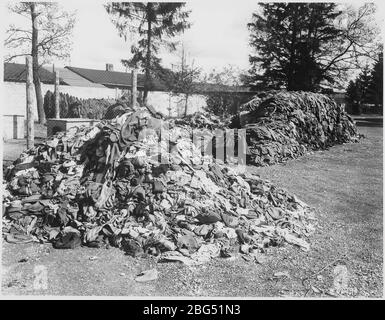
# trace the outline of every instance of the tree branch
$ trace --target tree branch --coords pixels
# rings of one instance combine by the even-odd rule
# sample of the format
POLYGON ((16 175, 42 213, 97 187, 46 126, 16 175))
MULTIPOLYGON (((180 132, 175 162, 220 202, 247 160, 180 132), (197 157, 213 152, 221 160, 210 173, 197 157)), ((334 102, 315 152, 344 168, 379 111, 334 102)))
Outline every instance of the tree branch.
POLYGON ((31 54, 25 53, 23 54, 18 54, 7 57, 3 60, 6 62, 11 62, 14 58, 22 56, 27 56, 31 54))

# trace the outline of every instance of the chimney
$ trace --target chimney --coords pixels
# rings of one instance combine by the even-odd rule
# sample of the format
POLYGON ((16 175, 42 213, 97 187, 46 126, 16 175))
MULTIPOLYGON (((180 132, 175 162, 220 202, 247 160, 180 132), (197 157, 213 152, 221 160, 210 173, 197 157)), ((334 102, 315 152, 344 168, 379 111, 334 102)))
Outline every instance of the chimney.
POLYGON ((107 63, 106 66, 106 71, 113 71, 113 64, 111 64, 107 63))

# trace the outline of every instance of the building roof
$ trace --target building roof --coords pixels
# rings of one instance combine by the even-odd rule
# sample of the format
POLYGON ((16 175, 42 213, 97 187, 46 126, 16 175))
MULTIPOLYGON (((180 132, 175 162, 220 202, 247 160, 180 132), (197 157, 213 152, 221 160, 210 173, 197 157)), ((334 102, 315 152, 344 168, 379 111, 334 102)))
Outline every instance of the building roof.
MULTIPOLYGON (((92 82, 66 68, 59 68, 55 67, 55 68, 59 73, 59 75, 60 79, 66 83, 71 86, 84 87, 89 87, 104 88, 106 87, 101 84, 92 82)), ((53 69, 52 67, 44 67, 45 69, 49 71, 53 69)))
MULTIPOLYGON (((132 73, 122 72, 101 70, 73 67, 68 66, 65 68, 94 83, 98 83, 107 87, 126 89, 127 88, 131 88, 132 82, 132 73)), ((161 80, 157 79, 152 79, 151 91, 165 91, 167 87, 161 80)), ((137 74, 137 88, 144 89, 145 75, 143 74, 137 74)))
MULTIPOLYGON (((94 83, 101 84, 108 87, 115 87, 126 88, 131 87, 131 73, 112 71, 99 70, 83 68, 71 67, 67 66, 66 68, 71 71, 88 80, 94 83)), ((140 87, 144 87, 144 76, 138 73, 137 86, 140 87)))
MULTIPOLYGON (((24 64, 10 63, 4 63, 4 75, 3 80, 6 82, 26 82, 26 65, 24 64)), ((42 83, 49 84, 54 84, 55 82, 55 74, 42 67, 39 70, 40 80, 42 83)), ((61 79, 60 84, 67 85, 67 83, 61 79)))
MULTIPOLYGON (((126 89, 131 88, 132 79, 131 74, 132 73, 91 69, 66 66, 65 68, 55 68, 59 71, 60 81, 61 84, 79 87, 115 88, 126 89)), ((254 93, 249 88, 240 86, 231 86, 207 83, 194 83, 194 92, 202 94, 221 92, 254 93)), ((25 82, 26 78, 25 65, 13 63, 4 63, 4 81, 19 82, 25 82)), ((41 82, 48 84, 54 84, 55 76, 51 67, 41 67, 39 71, 41 82)), ((151 91, 167 91, 167 87, 163 80, 157 79, 152 79, 151 91)), ((137 88, 143 90, 145 77, 143 74, 138 74, 137 83, 137 88)))

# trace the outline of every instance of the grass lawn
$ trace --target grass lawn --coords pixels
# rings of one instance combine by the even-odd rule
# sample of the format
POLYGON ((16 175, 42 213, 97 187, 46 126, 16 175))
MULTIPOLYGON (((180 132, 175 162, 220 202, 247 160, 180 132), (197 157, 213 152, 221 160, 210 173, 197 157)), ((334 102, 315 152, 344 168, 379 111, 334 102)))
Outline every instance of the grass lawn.
POLYGON ((347 271, 348 285, 341 294, 346 297, 381 297, 383 290, 383 189, 382 127, 360 127, 360 131, 367 137, 359 143, 340 145, 325 151, 317 152, 283 164, 261 168, 248 168, 279 186, 287 189, 316 209, 318 218, 316 231, 310 240, 312 249, 308 253, 288 245, 278 248, 272 248, 261 258, 260 263, 245 260, 238 256, 230 260, 216 259, 205 265, 192 267, 171 263, 156 265, 160 279, 146 283, 136 283, 133 277, 141 271, 156 266, 152 259, 135 259, 114 248, 108 249, 79 248, 74 250, 54 250, 49 244, 15 245, 4 243, 2 257, 3 273, 2 294, 96 295, 167 296, 234 296, 263 297, 272 296, 311 297, 332 297, 330 289, 335 285, 338 267, 344 266, 347 271), (35 290, 33 286, 36 267, 43 265, 47 269, 48 289, 35 290), (274 277, 277 272, 287 273, 286 277, 274 277))

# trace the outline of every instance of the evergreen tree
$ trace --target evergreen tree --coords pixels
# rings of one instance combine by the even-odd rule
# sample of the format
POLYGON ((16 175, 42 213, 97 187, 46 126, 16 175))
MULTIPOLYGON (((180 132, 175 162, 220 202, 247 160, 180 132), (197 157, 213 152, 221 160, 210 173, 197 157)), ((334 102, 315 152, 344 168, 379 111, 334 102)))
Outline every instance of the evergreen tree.
POLYGON ((382 106, 382 65, 381 67, 382 59, 382 54, 380 54, 380 58, 378 62, 373 66, 372 70, 367 66, 363 69, 361 73, 357 76, 355 80, 351 80, 346 90, 346 95, 348 104, 352 107, 352 112, 359 115, 362 111, 362 104, 375 104, 377 110, 380 104, 382 106))
POLYGON ((323 77, 321 64, 316 61, 315 56, 320 52, 322 43, 338 35, 339 31, 331 22, 340 14, 335 11, 336 4, 331 3, 260 3, 263 10, 262 14, 253 14, 253 22, 248 24, 251 35, 251 44, 256 50, 258 54, 250 56, 250 61, 255 72, 258 67, 263 73, 254 77, 259 83, 266 87, 277 88, 286 88, 290 90, 314 90, 323 77))
POLYGON ((360 85, 361 95, 362 96, 361 103, 372 103, 369 93, 369 90, 372 82, 372 78, 371 71, 369 67, 370 66, 365 66, 358 78, 357 81, 360 85))
POLYGON ((376 105, 376 110, 382 112, 383 98, 383 52, 379 53, 378 59, 374 66, 372 71, 371 74, 370 84, 368 90, 368 98, 372 103, 376 105))
POLYGON ((358 76, 355 80, 350 81, 346 90, 346 99, 347 103, 350 107, 353 114, 361 114, 363 95, 363 86, 358 76))
POLYGON ((122 60, 123 64, 130 67, 139 67, 143 69, 145 73, 144 94, 142 99, 146 102, 148 92, 152 87, 154 75, 161 69, 160 60, 158 56, 159 50, 161 46, 167 44, 171 50, 176 50, 176 43, 171 41, 172 38, 181 33, 191 25, 187 21, 190 12, 183 9, 186 4, 174 2, 170 3, 162 2, 122 2, 118 3, 111 3, 105 6, 108 13, 112 14, 112 20, 119 32, 126 40, 129 32, 135 33, 139 39, 136 44, 131 47, 132 58, 129 60, 122 60))
POLYGON ((373 14, 374 10, 371 4, 364 5, 357 12, 340 10, 336 4, 332 3, 260 3, 262 13, 253 13, 252 22, 247 25, 251 33, 250 45, 256 51, 249 58, 251 65, 247 82, 251 86, 258 88, 265 88, 314 91, 319 89, 320 83, 324 82, 333 83, 341 79, 344 74, 350 68, 356 67, 359 59, 372 51, 367 49, 375 36, 373 29, 367 21, 373 14))

